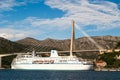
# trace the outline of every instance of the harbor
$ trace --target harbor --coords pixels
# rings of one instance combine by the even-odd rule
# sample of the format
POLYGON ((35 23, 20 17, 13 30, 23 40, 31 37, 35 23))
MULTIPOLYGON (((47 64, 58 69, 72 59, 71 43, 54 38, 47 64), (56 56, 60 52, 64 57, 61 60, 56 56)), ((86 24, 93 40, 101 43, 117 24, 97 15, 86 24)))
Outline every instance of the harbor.
MULTIPOLYGON (((72 21, 72 26, 71 35, 70 44, 69 51, 62 51, 62 53, 68 52, 70 54, 67 56, 59 56, 58 51, 56 50, 51 50, 51 51, 48 57, 43 57, 40 55, 36 55, 41 52, 36 52, 33 48, 33 51, 31 52, 25 53, 19 54, 21 53, 17 54, 17 56, 18 57, 16 57, 12 60, 10 68, 13 69, 20 69, 37 70, 94 70, 93 65, 94 65, 92 60, 89 61, 89 59, 86 60, 82 59, 82 57, 79 58, 73 55, 73 52, 77 53, 78 52, 83 52, 83 53, 87 51, 87 52, 91 52, 89 53, 96 51, 94 52, 99 52, 97 53, 101 55, 103 54, 107 51, 109 50, 104 49, 98 44, 89 36, 88 35, 88 40, 90 40, 93 44, 94 42, 95 46, 99 49, 95 50, 76 50, 75 43, 75 29, 74 31, 75 23, 73 19, 72 21)), ((1 55, 0 60, 0 66, 2 66, 1 63, 2 65, 2 60, 1 56, 2 57, 13 55, 16 55, 14 52, 14 54, 7 54, 1 55)), ((106 66, 106 63, 103 63, 103 61, 101 65, 101 62, 97 63, 97 64, 98 68, 100 65, 100 67, 102 66, 106 66)), ((98 70, 102 71, 105 69, 100 69, 98 70)), ((44 52, 44 54, 47 53, 48 55, 48 52, 44 52)), ((86 35, 84 32, 83 33, 86 35)), ((95 63, 96 65, 96 62, 94 62, 95 63)), ((119 53, 119 50, 118 51, 119 53)), ((60 54, 60 51, 59 52, 60 54)))
POLYGON ((0 0, 0 80, 120 80, 120 0, 0 0))

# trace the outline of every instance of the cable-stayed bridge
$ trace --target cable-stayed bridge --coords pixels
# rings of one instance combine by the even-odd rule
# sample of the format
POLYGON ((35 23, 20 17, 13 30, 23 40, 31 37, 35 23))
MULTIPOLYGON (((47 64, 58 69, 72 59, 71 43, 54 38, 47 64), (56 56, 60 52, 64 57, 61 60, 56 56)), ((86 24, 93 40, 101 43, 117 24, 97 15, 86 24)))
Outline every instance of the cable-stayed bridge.
MULTIPOLYGON (((0 54, 0 69, 2 66, 2 57, 15 55, 24 54, 28 54, 26 53, 11 53, 9 54, 0 54)), ((95 49, 97 50, 75 50, 72 52, 97 52, 101 54, 105 52, 107 50, 99 50, 95 49)), ((70 51, 58 51, 58 53, 70 53, 70 51)), ((51 53, 49 52, 36 52, 36 54, 51 53)))
MULTIPOLYGON (((94 44, 95 44, 98 49, 88 50, 75 50, 74 48, 74 44, 73 46, 74 42, 75 35, 74 32, 74 21, 72 21, 72 34, 71 39, 70 50, 68 51, 58 51, 58 53, 70 53, 70 56, 72 56, 72 53, 75 52, 98 52, 98 54, 104 54, 102 53, 109 51, 105 49, 104 49, 98 44, 87 34, 78 26, 77 27, 82 33, 83 34, 88 37, 89 40, 94 44)), ((27 54, 25 53, 12 53, 10 54, 0 54, 0 67, 2 66, 2 62, 1 61, 2 61, 2 57, 7 56, 15 55, 22 54, 27 54)), ((46 53, 51 53, 49 52, 36 52, 37 54, 46 53)), ((119 49, 118 51, 120 51, 119 49)))

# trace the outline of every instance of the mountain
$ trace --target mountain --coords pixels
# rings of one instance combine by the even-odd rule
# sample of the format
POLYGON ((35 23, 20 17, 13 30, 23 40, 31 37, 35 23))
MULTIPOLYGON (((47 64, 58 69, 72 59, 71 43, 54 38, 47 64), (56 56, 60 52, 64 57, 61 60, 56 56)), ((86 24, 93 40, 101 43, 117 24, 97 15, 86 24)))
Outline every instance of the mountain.
POLYGON ((88 49, 88 50, 91 50, 91 49, 98 49, 99 46, 102 47, 103 49, 114 49, 116 47, 117 43, 120 41, 120 37, 117 36, 93 36, 93 37, 91 37, 93 40, 90 41, 87 37, 80 38, 76 40, 76 44, 79 45, 77 47, 79 47, 79 49, 85 49, 86 50, 88 49), (93 40, 95 40, 93 41, 93 40), (95 42, 94 42, 95 41, 95 42), (97 46, 98 46, 98 47, 97 46))
MULTIPOLYGON (((0 37, 0 51, 1 55, 3 53, 8 53, 21 52, 25 52, 32 51, 33 49, 33 48, 37 51, 49 51, 53 49, 61 51, 59 50, 70 50, 70 39, 61 40, 53 39, 48 38, 44 40, 39 40, 32 38, 28 37, 17 41, 14 41, 14 42, 0 37)), ((93 36, 90 38, 94 39, 92 41, 89 37, 89 39, 86 37, 79 38, 75 39, 75 49, 78 50, 87 50, 98 49, 95 44, 97 44, 101 46, 101 47, 105 49, 109 49, 120 48, 120 37, 118 36, 93 36)), ((79 57, 82 57, 84 59, 94 59, 98 57, 98 54, 95 52, 85 52, 82 54, 81 55, 81 51, 80 53, 75 53, 73 54, 79 57)), ((8 67, 10 67, 10 65, 12 61, 15 56, 11 56, 6 57, 3 57, 3 63, 2 61, 3 66, 8 67)), ((69 55, 69 53, 65 53, 63 54, 59 54, 62 55, 69 55)), ((41 54, 45 56, 47 55, 43 54, 41 54)))
POLYGON ((70 40, 55 40, 55 39, 50 39, 50 38, 47 38, 47 39, 43 40, 40 41, 40 40, 37 40, 33 38, 28 37, 21 40, 16 41, 16 43, 18 43, 24 45, 24 46, 28 46, 29 48, 28 48, 30 50, 34 48, 36 51, 49 51, 53 49, 57 49, 57 50, 66 50, 66 49, 69 50, 69 47, 67 46, 69 44, 71 43, 69 42, 70 40), (66 45, 67 44, 67 45, 66 45))
MULTIPOLYGON (((33 49, 33 48, 37 51, 49 51, 53 49, 64 51, 62 50, 70 50, 70 39, 61 40, 53 39, 48 38, 44 40, 39 40, 32 38, 28 37, 14 42, 0 37, 0 53, 5 53, 20 52, 25 52, 32 51, 33 49)), ((86 37, 79 38, 75 39, 75 50, 87 50, 98 49, 98 47, 94 44, 96 44, 101 47, 105 49, 109 49, 120 48, 120 37, 118 36, 92 36, 91 38, 94 40, 89 39, 86 37)))
MULTIPOLYGON (((120 41, 120 37, 116 36, 92 36, 92 38, 91 36, 92 40, 87 38, 88 37, 84 37, 76 39, 75 40, 75 49, 78 50, 85 50, 98 49, 99 46, 103 48, 104 49, 114 49, 119 41, 120 41)), ((50 38, 43 40, 39 41, 41 40, 37 40, 29 37, 27 38, 26 38, 15 42, 17 43, 25 45, 28 45, 38 49, 39 48, 41 50, 46 51, 42 49, 44 49, 51 48, 48 50, 52 49, 63 50, 69 50, 70 44, 70 39, 62 40, 50 39, 50 38)))
MULTIPOLYGON (((61 40, 53 39, 48 38, 44 40, 39 40, 32 38, 28 37, 17 41, 14 41, 14 42, 0 37, 0 54, 5 53, 23 52, 33 51, 33 47, 36 51, 49 51, 54 49, 57 50, 70 50, 70 39, 61 40)), ((99 45, 100 46, 105 49, 109 49, 120 48, 120 36, 92 36, 92 37, 88 39, 89 38, 85 37, 75 39, 74 44, 75 42, 75 50, 87 50, 98 49, 95 44, 99 45)), ((81 51, 80 53, 75 53, 73 54, 79 57, 81 57, 85 59, 94 59, 98 57, 98 53, 97 55, 96 52, 85 52, 82 54, 81 55, 81 51)), ((16 56, 11 56, 13 57, 3 57, 3 65, 9 65, 9 68, 12 61, 12 59, 16 56)), ((64 53, 64 55, 69 55, 69 53, 64 53)))
POLYGON ((35 45, 40 43, 40 41, 36 39, 29 37, 27 37, 21 40, 19 40, 16 42, 24 45, 35 45))
POLYGON ((20 52, 24 51, 24 50, 26 47, 25 46, 12 41, 8 40, 4 38, 0 37, 0 53, 2 54, 3 53, 7 53, 20 52))

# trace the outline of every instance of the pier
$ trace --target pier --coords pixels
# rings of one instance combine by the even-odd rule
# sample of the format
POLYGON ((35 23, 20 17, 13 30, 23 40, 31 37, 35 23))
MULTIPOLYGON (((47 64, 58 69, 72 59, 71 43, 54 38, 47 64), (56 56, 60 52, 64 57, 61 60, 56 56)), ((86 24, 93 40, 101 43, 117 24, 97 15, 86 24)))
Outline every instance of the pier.
POLYGON ((93 69, 96 71, 120 71, 120 68, 96 68, 98 69, 93 69))

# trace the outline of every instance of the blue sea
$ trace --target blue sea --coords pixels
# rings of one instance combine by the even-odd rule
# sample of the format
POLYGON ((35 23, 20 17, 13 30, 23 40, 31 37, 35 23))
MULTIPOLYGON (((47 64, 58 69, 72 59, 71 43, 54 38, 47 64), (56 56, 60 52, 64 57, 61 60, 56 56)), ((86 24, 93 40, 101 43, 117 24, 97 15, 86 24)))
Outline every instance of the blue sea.
POLYGON ((0 70, 0 80, 120 80, 120 72, 114 71, 50 71, 44 70, 46 71, 42 70, 17 70, 3 69, 4 70, 0 70))

